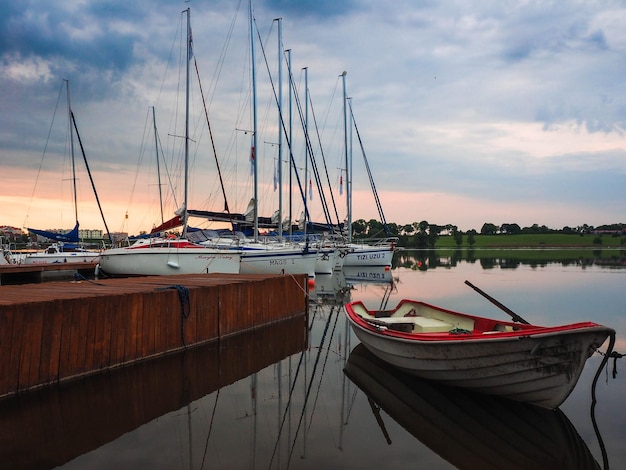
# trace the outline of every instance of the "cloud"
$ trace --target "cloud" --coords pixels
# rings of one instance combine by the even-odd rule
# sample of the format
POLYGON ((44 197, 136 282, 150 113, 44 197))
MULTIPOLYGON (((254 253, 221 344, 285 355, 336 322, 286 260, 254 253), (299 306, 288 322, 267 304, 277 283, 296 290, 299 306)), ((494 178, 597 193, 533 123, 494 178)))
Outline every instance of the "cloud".
MULTIPOLYGON (((626 93, 623 89, 626 9, 616 3, 576 2, 434 2, 351 0, 346 2, 267 0, 255 2, 255 14, 270 70, 276 75, 276 17, 282 17, 284 46, 291 50, 296 87, 303 91, 305 66, 309 75, 310 101, 333 182, 344 169, 341 71, 347 71, 347 86, 362 139, 379 193, 445 194, 449 204, 441 218, 448 224, 472 211, 479 220, 509 204, 531 213, 541 205, 545 215, 568 211, 582 219, 595 217, 600 206, 619 219, 625 208, 620 190, 626 183, 625 157, 626 93)), ((63 137, 46 140, 62 79, 70 79, 73 108, 96 180, 118 180, 118 192, 131 192, 133 181, 120 181, 138 168, 138 157, 148 161, 147 110, 154 105, 164 147, 172 161, 179 156, 184 66, 179 59, 186 3, 162 0, 66 2, 0 0, 0 77, 2 113, 0 117, 0 157, 5 175, 15 168, 37 169, 45 145, 60 162, 66 145, 63 137)), ((191 3, 195 52, 206 98, 218 156, 233 188, 243 186, 246 161, 236 163, 250 143, 237 129, 250 129, 249 94, 250 85, 247 2, 220 1, 191 3)), ((216 178, 214 158, 194 75, 192 95, 193 170, 206 182, 194 184, 198 191, 216 178)), ((260 47, 258 53, 263 140, 271 179, 272 144, 277 139, 277 118, 260 47)), ((360 150, 355 139, 355 189, 367 191, 368 181, 360 166, 360 150)), ((303 136, 295 136, 294 153, 302 160, 303 136)), ((119 209, 120 193, 103 195, 119 209)), ((249 195, 242 188, 233 198, 246 204, 249 195)), ((265 195, 270 207, 274 195, 265 195)), ((550 226, 550 220, 534 221, 550 226)))

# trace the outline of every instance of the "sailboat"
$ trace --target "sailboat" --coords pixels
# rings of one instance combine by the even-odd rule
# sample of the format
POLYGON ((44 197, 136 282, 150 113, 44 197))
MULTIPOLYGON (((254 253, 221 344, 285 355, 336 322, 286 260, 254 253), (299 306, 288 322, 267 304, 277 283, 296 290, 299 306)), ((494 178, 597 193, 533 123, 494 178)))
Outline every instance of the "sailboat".
POLYGON ((80 246, 79 228, 77 202, 76 189, 76 178, 74 152, 74 138, 73 125, 75 126, 71 106, 69 86, 69 80, 64 80, 66 87, 69 129, 70 134, 69 139, 71 151, 71 162, 73 189, 74 202, 75 224, 74 228, 66 232, 57 232, 53 231, 28 228, 29 233, 37 235, 53 241, 53 243, 43 251, 28 254, 23 258, 22 263, 27 264, 78 262, 96 262, 100 254, 99 251, 88 250, 80 246))
MULTIPOLYGON (((346 173, 347 225, 347 240, 350 252, 346 255, 343 266, 391 266, 393 255, 396 249, 394 238, 387 238, 376 244, 361 244, 353 243, 352 236, 352 159, 348 147, 348 100, 346 90, 346 74, 345 70, 342 74, 343 90, 344 130, 344 145, 345 151, 346 173)), ((373 189, 379 211, 382 217, 382 209, 374 187, 373 189)), ((371 174, 370 175, 370 181, 372 181, 371 174)))
MULTIPOLYGON (((250 215, 254 225, 253 232, 253 238, 240 238, 232 239, 229 245, 224 245, 224 239, 210 239, 202 243, 206 245, 223 247, 230 246, 232 250, 239 250, 241 254, 241 260, 240 273, 245 274, 257 274, 261 273, 274 274, 306 274, 311 278, 315 277, 316 269, 315 269, 318 250, 313 248, 307 242, 303 245, 284 240, 282 236, 282 226, 280 222, 282 207, 278 211, 278 218, 279 236, 277 241, 274 237, 266 237, 262 240, 259 236, 258 194, 258 160, 256 156, 252 160, 254 183, 254 195, 246 213, 250 215)), ((252 153, 258 149, 257 92, 256 80, 255 27, 252 1, 249 0, 249 12, 251 47, 252 97, 253 124, 252 141, 252 153)), ((283 125, 281 116, 279 126, 279 142, 282 142, 283 125)), ((279 54, 282 55, 282 44, 279 32, 279 54)), ((280 98, 277 103, 280 111, 280 98)), ((282 58, 278 63, 282 63, 282 58)))
MULTIPOLYGON (((187 230, 188 210, 187 212, 189 165, 189 104, 190 62, 193 57, 192 50, 192 41, 190 21, 190 8, 185 11, 187 18, 186 92, 185 149, 184 155, 185 165, 184 203, 172 220, 167 222, 168 227, 183 226, 182 237, 163 237, 159 236, 146 239, 141 239, 129 246, 107 249, 102 254, 96 272, 111 275, 161 275, 211 273, 239 273, 240 267, 241 252, 237 250, 220 249, 192 242, 187 237, 187 230)), ((152 233, 159 233, 154 228, 152 233)))

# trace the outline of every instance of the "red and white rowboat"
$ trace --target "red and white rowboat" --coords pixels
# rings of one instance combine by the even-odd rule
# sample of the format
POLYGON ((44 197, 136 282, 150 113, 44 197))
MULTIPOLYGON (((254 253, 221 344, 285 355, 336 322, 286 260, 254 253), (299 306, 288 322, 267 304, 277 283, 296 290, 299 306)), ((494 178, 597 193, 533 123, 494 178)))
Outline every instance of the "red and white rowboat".
POLYGON ((587 360, 615 330, 592 322, 585 322, 552 327, 546 327, 489 319, 456 312, 413 300, 402 300, 393 310, 377 311, 368 310, 360 300, 345 305, 347 316, 356 335, 366 348, 382 360, 406 372, 426 379, 518 401, 531 403, 546 408, 557 408, 568 396, 575 386, 587 360))

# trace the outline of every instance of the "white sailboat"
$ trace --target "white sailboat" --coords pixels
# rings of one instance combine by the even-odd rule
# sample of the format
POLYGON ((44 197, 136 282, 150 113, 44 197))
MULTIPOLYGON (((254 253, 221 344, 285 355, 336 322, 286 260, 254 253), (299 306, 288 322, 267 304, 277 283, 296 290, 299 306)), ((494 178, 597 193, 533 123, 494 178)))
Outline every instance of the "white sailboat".
POLYGON ((101 272, 112 275, 158 275, 212 273, 239 273, 241 254, 238 250, 229 250, 206 246, 189 241, 186 237, 187 229, 187 218, 189 147, 189 63, 192 58, 190 16, 190 9, 185 10, 187 17, 186 96, 185 149, 185 172, 184 201, 183 206, 178 212, 179 225, 183 226, 182 237, 168 238, 160 237, 140 240, 129 246, 104 250, 102 254, 96 272, 101 272))
POLYGON ((69 138, 71 157, 71 163, 73 191, 75 224, 74 228, 64 233, 40 229, 28 228, 29 233, 43 237, 54 242, 43 251, 26 254, 20 261, 20 264, 41 264, 75 262, 96 262, 101 251, 84 249, 80 244, 78 214, 77 194, 76 187, 76 174, 74 148, 74 134, 73 129, 75 124, 71 105, 69 85, 69 80, 64 80, 65 84, 67 101, 68 121, 69 138))
MULTIPOLYGON (((316 268, 317 250, 307 244, 302 245, 284 240, 282 236, 282 225, 280 221, 282 214, 282 207, 279 207, 278 215, 279 236, 277 241, 273 237, 259 238, 258 195, 258 175, 257 158, 253 159, 254 195, 251 201, 251 207, 245 212, 251 214, 254 225, 253 238, 233 239, 232 249, 240 252, 241 256, 240 273, 245 274, 306 274, 311 278, 315 277, 316 268)), ((258 150, 257 91, 256 81, 255 28, 252 1, 249 0, 249 11, 251 46, 252 100, 253 121, 252 144, 254 151, 258 150)), ((223 240, 208 240, 202 243, 211 246, 222 246, 223 240)), ((282 42, 279 25, 279 54, 281 58, 278 63, 282 64, 282 42)), ((282 142, 282 134, 283 128, 281 120, 279 124, 279 142, 282 142)), ((282 184, 279 177, 279 186, 282 184)), ((278 105, 280 110, 280 97, 278 105)), ((283 205, 281 200, 279 206, 283 205)))
POLYGON ((345 70, 342 74, 343 86, 344 133, 344 139, 346 170, 347 228, 347 239, 349 251, 344 260, 344 266, 391 266, 393 255, 396 249, 394 238, 385 239, 375 244, 363 244, 353 243, 352 236, 352 159, 348 148, 348 100, 346 92, 346 74, 345 70))

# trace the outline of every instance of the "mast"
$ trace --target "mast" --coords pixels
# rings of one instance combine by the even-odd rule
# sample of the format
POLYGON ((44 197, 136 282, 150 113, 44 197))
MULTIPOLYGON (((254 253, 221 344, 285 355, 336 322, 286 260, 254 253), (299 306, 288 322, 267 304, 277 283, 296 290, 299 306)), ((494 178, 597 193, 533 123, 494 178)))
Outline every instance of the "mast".
POLYGON ((71 165, 72 173, 73 195, 74 202, 75 222, 78 223, 77 206, 76 172, 75 167, 74 144, 73 129, 71 120, 72 112, 70 99, 69 80, 65 79, 64 80, 66 84, 66 88, 68 111, 68 121, 70 136, 71 165))
MULTIPOLYGON (((307 183, 308 181, 310 186, 308 171, 308 163, 309 155, 308 148, 309 146, 305 144, 305 162, 304 183, 305 187, 304 196, 304 204, 305 208, 304 215, 304 227, 303 231, 305 241, 307 238, 307 228, 308 224, 307 217, 308 212, 307 207, 307 183)), ((309 137, 308 134, 308 110, 309 98, 308 94, 309 90, 308 85, 308 67, 304 67, 305 75, 305 124, 304 122, 305 143, 308 142, 309 137)))
POLYGON ((158 139, 156 123, 155 111, 155 107, 153 105, 152 107, 153 127, 154 131, 155 143, 156 157, 157 169, 158 185, 160 206, 161 218, 161 222, 163 225, 164 221, 163 208, 161 183, 160 170, 159 154, 158 145, 158 139))
POLYGON ((254 222, 254 241, 258 242, 258 184, 257 151, 258 147, 257 143, 257 101, 255 55, 254 22, 252 0, 249 0, 250 39, 251 41, 251 62, 252 84, 252 96, 253 118, 253 141, 252 150, 254 158, 252 164, 253 162, 254 192, 254 204, 253 208, 254 222))
POLYGON ((187 233, 188 205, 188 196, 189 146, 189 84, 190 80, 189 65, 192 55, 192 39, 190 21, 190 7, 186 10, 187 24, 187 41, 186 72, 186 77, 185 128, 185 140, 184 169, 185 173, 184 180, 184 192, 183 211, 182 215, 183 219, 183 229, 182 236, 186 237, 187 233))
MULTIPOLYGON (((289 100, 289 143, 293 142, 292 137, 293 131, 292 92, 293 89, 292 84, 291 53, 291 49, 287 49, 287 59, 289 82, 288 94, 289 100)), ((289 218, 288 216, 289 224, 289 234, 291 239, 293 232, 293 210, 292 193, 293 189, 292 186, 293 170, 294 172, 292 160, 290 157, 289 162, 289 218)))
POLYGON ((346 74, 348 73, 345 70, 342 74, 343 88, 343 102, 344 124, 344 143, 345 153, 346 175, 347 222, 348 242, 352 242, 352 206, 351 163, 348 150, 348 137, 347 114, 346 74))
POLYGON ((278 212, 279 214, 278 230, 279 240, 282 241, 283 235, 283 226, 282 222, 283 218, 283 214, 282 209, 283 205, 282 176, 282 147, 283 131, 282 126, 283 122, 282 117, 282 38, 282 18, 277 18, 278 26, 278 109, 278 162, 278 180, 279 202, 278 212))

